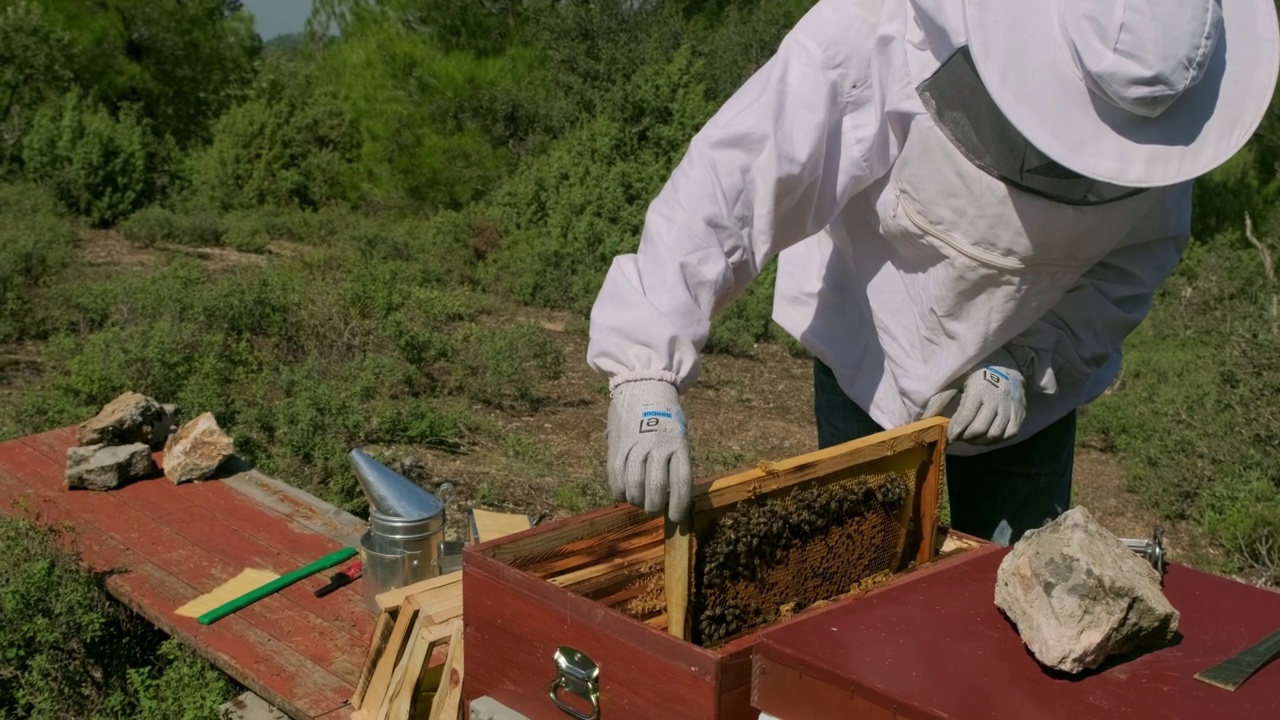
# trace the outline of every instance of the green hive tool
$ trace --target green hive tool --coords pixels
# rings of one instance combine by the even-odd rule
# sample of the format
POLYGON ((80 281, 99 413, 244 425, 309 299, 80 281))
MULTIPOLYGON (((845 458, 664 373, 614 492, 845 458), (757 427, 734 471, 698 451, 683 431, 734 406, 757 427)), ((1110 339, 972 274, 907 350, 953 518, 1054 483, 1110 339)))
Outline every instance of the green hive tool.
POLYGON ((1280 655, 1280 631, 1277 631, 1248 649, 1220 663, 1195 675, 1196 679, 1233 692, 1261 667, 1280 655))
POLYGON ((290 585, 299 580, 334 566, 355 555, 358 551, 353 547, 346 547, 248 592, 198 617, 197 621, 203 625, 208 625, 290 585))

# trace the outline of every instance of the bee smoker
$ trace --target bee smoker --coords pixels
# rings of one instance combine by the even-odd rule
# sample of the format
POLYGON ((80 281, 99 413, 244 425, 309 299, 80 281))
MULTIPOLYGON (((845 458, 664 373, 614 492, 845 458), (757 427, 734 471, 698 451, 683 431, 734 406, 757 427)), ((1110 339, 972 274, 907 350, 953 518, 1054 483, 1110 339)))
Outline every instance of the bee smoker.
POLYGON ((439 573, 439 552, 445 537, 445 502, 434 494, 380 463, 359 449, 353 449, 348 456, 363 492, 370 505, 369 525, 360 542, 362 556, 365 599, 371 610, 378 611, 376 595, 433 577, 439 573))

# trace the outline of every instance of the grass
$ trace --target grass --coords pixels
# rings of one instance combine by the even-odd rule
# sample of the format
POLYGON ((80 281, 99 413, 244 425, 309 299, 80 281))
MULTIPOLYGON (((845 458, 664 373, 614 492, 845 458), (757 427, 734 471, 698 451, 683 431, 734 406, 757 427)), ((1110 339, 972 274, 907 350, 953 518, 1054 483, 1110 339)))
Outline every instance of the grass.
POLYGON ((105 588, 106 575, 85 570, 66 532, 35 521, 0 517, 0 547, 5 547, 10 566, 0 577, 0 718, 123 720, 193 720, 218 718, 218 707, 237 693, 239 689, 217 670, 110 598, 105 588))

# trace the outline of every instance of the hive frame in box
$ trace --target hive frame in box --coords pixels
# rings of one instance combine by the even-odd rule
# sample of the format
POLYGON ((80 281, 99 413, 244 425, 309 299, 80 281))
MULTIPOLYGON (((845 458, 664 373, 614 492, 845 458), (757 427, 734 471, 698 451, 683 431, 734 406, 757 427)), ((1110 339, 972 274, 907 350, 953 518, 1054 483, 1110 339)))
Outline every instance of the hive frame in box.
MULTIPOLYGON (((587 593, 566 578, 597 586, 614 574, 626 575, 628 562, 656 566, 657 600, 663 600, 665 545, 663 517, 621 504, 541 524, 534 528, 464 548, 462 573, 467 676, 463 691, 465 703, 486 696, 533 720, 568 718, 549 695, 562 675, 557 663, 561 648, 579 651, 597 668, 598 712, 615 720, 655 717, 755 718, 750 703, 753 646, 760 634, 856 601, 862 590, 842 595, 823 607, 810 608, 707 648, 668 633, 665 607, 645 620, 625 613, 603 594, 587 593), (555 573, 541 570, 555 565, 555 573)), ((881 433, 863 440, 803 456, 774 467, 812 466, 813 458, 858 463, 900 454, 906 448, 928 447, 933 453, 929 463, 941 464, 946 421, 932 420, 881 433)), ((911 581, 914 576, 981 554, 988 543, 951 531, 954 549, 926 553, 930 560, 895 576, 886 585, 911 581)), ((594 711, 589 701, 560 691, 561 698, 589 717, 594 711)), ((928 508, 938 505, 921 491, 917 496, 928 508)), ((930 523, 922 534, 933 535, 937 524, 930 523)), ((924 546, 938 548, 941 537, 924 546)))
POLYGON ((689 609, 695 583, 695 556, 697 540, 712 516, 745 500, 791 490, 810 483, 823 482, 856 473, 914 470, 914 482, 899 518, 901 526, 915 528, 919 536, 907 539, 907 544, 916 548, 915 563, 924 563, 933 557, 941 477, 944 462, 947 419, 936 417, 773 464, 763 463, 759 467, 694 485, 689 514, 682 523, 665 522, 665 586, 668 632, 680 639, 690 639, 693 616, 689 609))

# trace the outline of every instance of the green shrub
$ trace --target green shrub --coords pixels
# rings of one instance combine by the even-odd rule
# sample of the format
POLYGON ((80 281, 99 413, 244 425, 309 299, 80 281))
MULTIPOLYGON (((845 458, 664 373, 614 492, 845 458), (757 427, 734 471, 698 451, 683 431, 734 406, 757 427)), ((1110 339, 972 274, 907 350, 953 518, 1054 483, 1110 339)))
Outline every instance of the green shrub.
POLYGON ((544 384, 561 376, 564 355, 547 332, 534 323, 524 322, 502 327, 468 326, 459 331, 457 355, 452 364, 455 383, 467 397, 489 406, 520 411, 533 411, 546 401, 544 384))
POLYGON ((359 141, 347 108, 316 77, 318 69, 285 55, 273 54, 263 64, 252 96, 220 117, 214 125, 212 143, 195 153, 191 164, 193 196, 219 210, 247 210, 264 205, 286 208, 314 209, 331 204, 348 202, 356 196, 354 168, 359 141))
POLYGON ((6 98, 6 105, 1 109, 0 122, 7 130, 0 134, 0 171, 12 171, 20 166, 19 144, 34 112, 50 98, 62 95, 71 85, 73 77, 67 63, 72 37, 50 24, 44 7, 34 1, 8 2, 0 13, 0 97, 6 98))
POLYGON ((270 237, 267 229, 262 221, 262 216, 252 213, 231 213, 226 219, 226 232, 222 239, 223 244, 232 249, 243 252, 252 253, 260 253, 266 250, 270 237))
POLYGON ((1160 512, 1170 517, 1200 520, 1208 534, 1229 551, 1235 568, 1250 560, 1242 553, 1280 532, 1275 489, 1280 486, 1280 405, 1271 400, 1280 396, 1280 332, 1270 314, 1273 294, 1280 289, 1266 284, 1257 250, 1235 249, 1227 237, 1192 249, 1173 278, 1161 289, 1150 317, 1130 338, 1118 387, 1091 405, 1083 421, 1087 434, 1122 455, 1130 485, 1160 512))
POLYGON ((31 521, 0 516, 0 544, 11 559, 5 573, 0 574, 0 717, 126 719, 217 718, 219 705, 232 697, 236 688, 227 678, 110 598, 104 586, 105 575, 85 570, 62 532, 31 521))
POLYGON ((357 443, 406 442, 442 445, 456 444, 468 430, 466 416, 452 409, 442 394, 455 386, 454 360, 462 347, 480 368, 517 387, 496 389, 520 398, 537 376, 509 350, 491 362, 475 344, 455 339, 453 326, 476 318, 486 305, 484 298, 461 289, 422 283, 412 246, 407 261, 352 254, 342 248, 317 248, 313 258, 213 270, 185 257, 158 269, 118 274, 88 272, 53 290, 42 322, 53 335, 46 349, 48 373, 21 395, 9 422, 29 432, 84 420, 117 394, 129 388, 176 403, 187 413, 211 411, 237 440, 237 449, 250 461, 335 503, 358 510, 360 503, 354 480, 344 468, 346 450, 357 443))
POLYGON ((23 141, 22 156, 26 175, 50 187, 64 205, 96 225, 112 224, 145 205, 150 198, 153 166, 149 150, 152 141, 143 123, 127 107, 115 116, 82 95, 79 90, 73 90, 57 101, 47 104, 37 112, 23 141))
POLYGON ((132 214, 117 226, 117 230, 129 241, 148 247, 170 244, 210 247, 224 244, 224 238, 228 232, 227 223, 216 213, 205 210, 194 210, 187 212, 177 212, 158 205, 151 205, 132 214))
POLYGON ((48 286, 74 258, 75 228, 55 199, 44 190, 29 184, 15 185, 0 185, 0 214, 5 220, 0 226, 0 342, 39 334, 39 328, 32 325, 31 315, 36 303, 36 293, 48 286))
POLYGON ((128 240, 146 246, 153 246, 180 242, 182 237, 180 221, 176 213, 163 207, 152 205, 135 212, 118 225, 116 229, 128 240))

